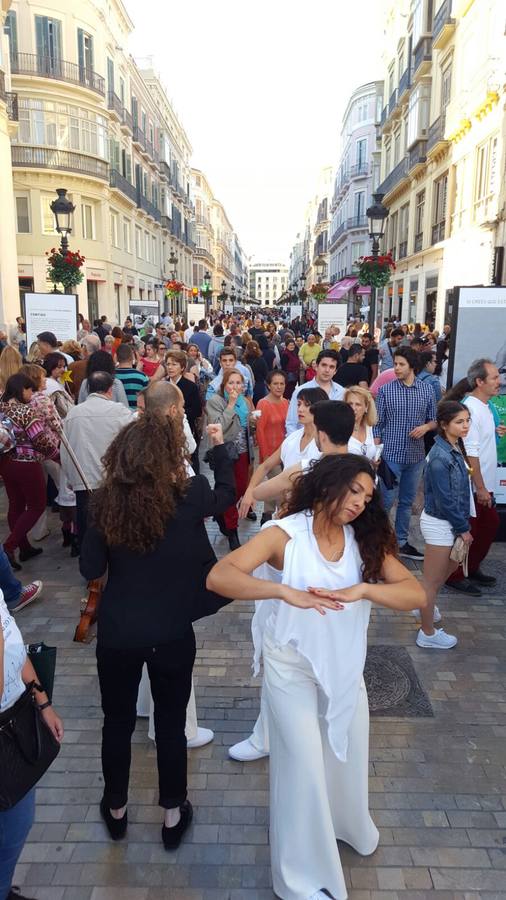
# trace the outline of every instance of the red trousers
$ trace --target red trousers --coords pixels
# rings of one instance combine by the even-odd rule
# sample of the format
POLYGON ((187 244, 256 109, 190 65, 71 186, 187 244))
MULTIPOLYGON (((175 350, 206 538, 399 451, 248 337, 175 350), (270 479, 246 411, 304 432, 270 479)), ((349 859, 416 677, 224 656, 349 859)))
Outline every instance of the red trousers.
POLYGON ((230 530, 235 530, 238 526, 238 515, 237 504, 245 492, 248 484, 249 462, 249 456, 247 452, 243 452, 234 463, 234 473, 236 496, 236 502, 228 508, 223 514, 226 528, 230 530))
MULTIPOLYGON (((478 503, 475 494, 476 513, 476 517, 470 517, 470 530, 473 537, 473 541, 470 548, 468 564, 468 570, 471 575, 477 572, 481 563, 487 555, 491 546, 495 539, 500 523, 499 516, 495 506, 488 507, 478 503)), ((448 579, 449 582, 462 580, 464 576, 461 566, 448 579)))
POLYGON ((46 483, 42 466, 40 462, 21 462, 14 459, 5 453, 0 459, 0 474, 3 478, 9 503, 7 516, 10 532, 4 544, 5 551, 12 554, 16 548, 26 549, 30 546, 27 538, 27 534, 38 520, 44 511, 46 504, 46 483))

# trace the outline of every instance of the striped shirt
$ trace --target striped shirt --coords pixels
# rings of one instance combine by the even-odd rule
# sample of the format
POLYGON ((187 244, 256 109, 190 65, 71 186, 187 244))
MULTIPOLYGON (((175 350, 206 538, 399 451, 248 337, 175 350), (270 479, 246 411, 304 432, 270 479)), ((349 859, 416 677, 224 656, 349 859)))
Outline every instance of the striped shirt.
POLYGON ((138 393, 148 386, 150 382, 147 375, 133 368, 117 368, 114 375, 122 382, 130 408, 136 409, 137 403, 137 397, 138 393))
POLYGON ((410 431, 436 419, 436 404, 435 395, 432 387, 416 378, 411 386, 406 385, 397 378, 392 382, 385 384, 379 389, 376 400, 378 421, 373 430, 375 437, 381 438, 384 446, 383 455, 385 461, 408 465, 418 463, 424 459, 425 450, 423 437, 418 439, 410 437, 410 431))

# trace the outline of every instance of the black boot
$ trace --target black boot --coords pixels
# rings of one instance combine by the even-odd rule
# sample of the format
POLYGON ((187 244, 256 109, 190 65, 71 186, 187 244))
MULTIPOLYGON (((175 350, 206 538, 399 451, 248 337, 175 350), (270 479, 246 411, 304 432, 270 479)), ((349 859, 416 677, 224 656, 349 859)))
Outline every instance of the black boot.
POLYGON ((228 538, 230 550, 232 551, 239 548, 241 545, 239 540, 238 535, 237 529, 230 529, 228 532, 228 538))
POLYGON ((26 561, 43 553, 43 548, 37 548, 30 546, 19 550, 19 558, 21 562, 26 561))
POLYGON ((62 545, 63 548, 70 546, 72 542, 72 534, 70 530, 62 528, 62 530, 61 528, 63 540, 62 545))
POLYGON ((215 520, 218 526, 220 531, 223 535, 228 537, 228 530, 226 526, 224 516, 222 515, 217 515, 216 517, 215 515, 215 520))

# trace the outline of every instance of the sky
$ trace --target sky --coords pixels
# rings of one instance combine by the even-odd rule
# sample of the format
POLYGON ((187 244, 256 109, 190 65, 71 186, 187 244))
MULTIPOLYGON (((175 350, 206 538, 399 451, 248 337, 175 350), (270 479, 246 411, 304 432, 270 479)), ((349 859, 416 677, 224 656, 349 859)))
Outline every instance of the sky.
POLYGON ((136 58, 151 57, 154 70, 158 72, 193 148, 192 165, 206 173, 215 197, 221 201, 246 253, 254 262, 271 261, 289 262, 289 253, 303 225, 305 206, 315 194, 321 167, 338 164, 340 123, 349 95, 358 85, 380 78, 383 31, 380 2, 376 0, 222 0, 195 0, 162 4, 159 0, 124 0, 135 27, 129 49, 136 58))

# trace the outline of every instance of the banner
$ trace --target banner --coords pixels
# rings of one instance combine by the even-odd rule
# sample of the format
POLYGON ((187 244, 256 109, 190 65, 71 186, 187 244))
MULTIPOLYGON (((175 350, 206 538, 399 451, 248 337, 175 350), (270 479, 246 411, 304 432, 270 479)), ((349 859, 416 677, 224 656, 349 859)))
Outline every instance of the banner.
POLYGON ((300 317, 302 314, 302 305, 290 305, 289 308, 289 315, 290 321, 292 321, 298 316, 300 317))
MULTIPOLYGON (((450 355, 448 365, 448 388, 465 377, 472 361, 481 358, 489 359, 499 368, 500 378, 499 397, 491 398, 496 407, 502 424, 506 424, 506 287, 457 287, 453 289, 454 301, 452 311, 450 355)), ((498 503, 506 505, 506 437, 498 441, 498 463, 495 496, 498 503)))
POLYGON ((318 331, 323 337, 327 328, 335 324, 340 330, 341 339, 346 333, 347 327, 348 303, 326 303, 318 303, 318 331))
POLYGON ((205 303, 188 303, 187 308, 187 320, 189 324, 192 320, 196 324, 202 319, 206 319, 206 308, 205 303))
POLYGON ((133 321, 134 326, 141 326, 147 319, 152 326, 159 321, 160 315, 160 303, 156 300, 147 300, 136 299, 128 301, 129 315, 133 321))
POLYGON ((59 341, 76 340, 78 327, 77 316, 77 295, 73 294, 39 293, 28 293, 24 294, 27 348, 37 339, 37 335, 45 331, 53 333, 59 341))

